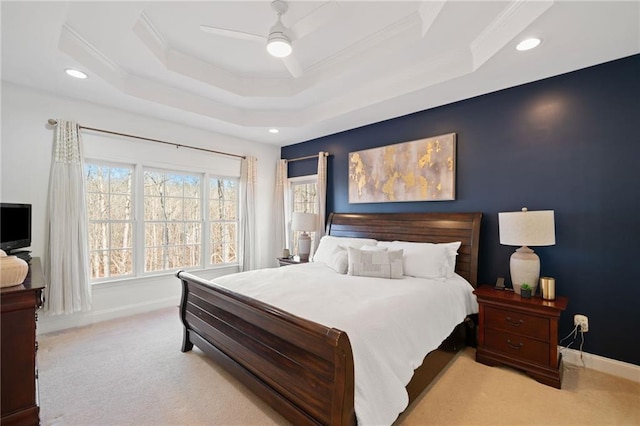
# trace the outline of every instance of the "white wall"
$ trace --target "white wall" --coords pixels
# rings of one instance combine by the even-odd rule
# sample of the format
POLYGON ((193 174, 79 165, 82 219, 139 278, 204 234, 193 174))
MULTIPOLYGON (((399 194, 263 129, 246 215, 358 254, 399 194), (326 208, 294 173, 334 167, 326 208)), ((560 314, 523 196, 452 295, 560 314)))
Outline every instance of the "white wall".
MULTIPOLYGON (((76 121, 82 125, 243 155, 252 155, 258 158, 256 240, 259 267, 276 266, 276 253, 271 243, 274 239, 272 209, 276 162, 280 155, 280 147, 238 139, 139 115, 83 101, 60 97, 2 81, 2 139, 0 153, 0 198, 3 202, 30 203, 33 207, 31 256, 44 258, 45 252, 45 234, 47 198, 54 130, 47 123, 48 118, 58 118, 76 121)), ((179 280, 171 274, 137 278, 93 285, 93 312, 61 316, 40 315, 39 332, 46 332, 172 305, 178 305, 180 293, 179 280)), ((192 162, 198 171, 202 171, 205 162, 214 162, 227 173, 232 174, 238 161, 197 151, 114 137, 107 138, 85 132, 85 157, 135 162, 149 152, 157 153, 152 162, 158 166, 175 166, 182 170, 192 162)), ((228 267, 197 272, 201 277, 210 278, 237 270, 228 267)))

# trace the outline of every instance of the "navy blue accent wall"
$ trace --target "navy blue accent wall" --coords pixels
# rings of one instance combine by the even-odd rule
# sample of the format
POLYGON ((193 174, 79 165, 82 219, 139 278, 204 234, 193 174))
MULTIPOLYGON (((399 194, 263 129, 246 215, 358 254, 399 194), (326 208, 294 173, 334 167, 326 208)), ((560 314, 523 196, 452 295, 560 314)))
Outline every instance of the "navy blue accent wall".
MULTIPOLYGON (((327 212, 424 212, 479 211, 483 213, 479 274, 480 283, 495 283, 496 277, 509 277, 509 257, 515 248, 499 245, 497 212, 514 211, 525 206, 531 210, 555 209, 556 246, 534 248, 541 258, 541 275, 556 277, 556 293, 569 298, 568 310, 561 316, 561 338, 573 329, 573 314, 582 313, 589 317, 590 326, 583 349, 589 353, 640 365, 640 341, 636 326, 640 317, 639 243, 640 239, 640 54, 630 57, 512 88, 282 148, 282 159, 314 154, 321 150, 330 152, 328 168, 327 212), (348 204, 348 152, 450 133, 457 133, 457 199, 453 201, 394 203, 348 204)), ((316 159, 290 163, 289 177, 316 173, 316 159)))

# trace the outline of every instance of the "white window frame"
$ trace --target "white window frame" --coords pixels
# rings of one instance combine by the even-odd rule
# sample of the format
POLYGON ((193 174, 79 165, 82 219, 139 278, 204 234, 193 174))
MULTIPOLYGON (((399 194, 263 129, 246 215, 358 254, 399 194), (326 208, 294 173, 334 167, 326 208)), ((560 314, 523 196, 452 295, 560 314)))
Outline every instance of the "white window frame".
POLYGON ((239 236, 240 226, 240 177, 219 176, 221 175, 208 174, 207 178, 206 187, 207 201, 205 213, 207 217, 207 241, 206 241, 208 248, 206 253, 207 257, 206 262, 209 267, 218 267, 239 264, 240 246, 239 236), (236 206, 236 220, 212 220, 209 216, 209 211, 210 199, 209 195, 211 190, 210 185, 212 179, 232 181, 236 182, 236 193, 237 197, 236 206), (220 223, 224 224, 231 223, 236 223, 236 262, 218 263, 211 263, 212 252, 210 231, 212 223, 220 223))
MULTIPOLYGON (((132 242, 132 274, 92 279, 91 284, 100 284, 158 275, 166 275, 175 273, 175 269, 153 271, 145 272, 145 252, 144 187, 144 170, 151 170, 169 173, 197 175, 202 179, 200 207, 201 241, 200 246, 201 254, 199 265, 179 268, 185 270, 209 269, 239 265, 238 259, 234 262, 215 264, 210 262, 211 255, 210 236, 210 224, 208 208, 209 204, 209 186, 211 178, 236 181, 239 189, 239 176, 228 176, 202 170, 187 170, 178 166, 154 163, 134 163, 116 160, 103 160, 95 158, 85 158, 84 165, 94 165, 103 167, 126 168, 132 169, 132 242)), ((239 235, 240 205, 239 196, 236 208, 238 209, 236 230, 239 235)), ((236 253, 240 252, 240 241, 236 235, 236 253)), ((88 193, 85 189, 85 198, 88 193)))
MULTIPOLYGON (((84 165, 113 168, 126 168, 131 170, 131 217, 129 221, 131 224, 131 238, 132 274, 103 277, 94 279, 90 277, 91 283, 99 283, 131 278, 136 276, 136 242, 138 237, 136 219, 137 204, 136 189, 136 183, 137 179, 136 170, 136 165, 131 163, 97 160, 85 160, 84 165)), ((88 227, 87 232, 91 232, 91 224, 97 222, 111 224, 127 222, 123 220, 91 220, 87 212, 87 223, 88 227)), ((91 262, 91 255, 92 251, 90 245, 90 241, 86 241, 89 252, 89 262, 91 262)), ((111 249, 111 241, 109 241, 109 247, 105 250, 109 252, 116 249, 111 249)), ((85 187, 85 200, 89 192, 85 187)), ((109 192, 105 193, 108 195, 112 194, 109 187, 109 192)), ((86 174, 86 169, 84 169, 82 174, 86 174)))
MULTIPOLYGON (((142 166, 142 174, 140 187, 142 188, 141 213, 139 217, 142 231, 141 230, 142 237, 140 245, 142 253, 140 268, 141 273, 145 275, 152 275, 173 272, 178 268, 186 270, 201 268, 203 264, 203 259, 206 254, 203 250, 204 229, 206 222, 203 216, 203 206, 205 201, 204 186, 204 182, 207 178, 207 174, 198 172, 177 170, 174 168, 163 168, 146 166, 142 166), (144 188, 144 177, 146 172, 155 173, 172 174, 186 176, 196 176, 200 181, 200 192, 198 200, 199 204, 199 219, 195 220, 184 220, 186 219, 171 221, 149 221, 144 218, 144 203, 145 199, 144 188), (146 245, 145 230, 147 223, 180 223, 184 225, 191 223, 198 223, 200 226, 200 241, 199 245, 200 251, 200 258, 198 264, 187 266, 183 265, 150 271, 145 271, 146 255, 145 256, 146 245)), ((184 200, 188 198, 183 192, 181 197, 173 195, 168 198, 176 198, 184 200)), ((181 245, 172 245, 163 248, 167 250, 171 247, 183 247, 188 244, 184 243, 181 245)), ((163 263, 166 262, 167 253, 163 254, 163 263)))
MULTIPOLYGON (((297 253, 297 232, 292 231, 291 228, 290 221, 295 210, 295 185, 316 184, 316 197, 317 195, 317 186, 318 178, 317 173, 313 175, 310 175, 288 178, 289 209, 286 230, 286 234, 292 254, 297 253)), ((315 232, 308 232, 313 241, 315 234, 315 232)), ((315 213, 316 205, 314 201, 313 213, 315 213)))

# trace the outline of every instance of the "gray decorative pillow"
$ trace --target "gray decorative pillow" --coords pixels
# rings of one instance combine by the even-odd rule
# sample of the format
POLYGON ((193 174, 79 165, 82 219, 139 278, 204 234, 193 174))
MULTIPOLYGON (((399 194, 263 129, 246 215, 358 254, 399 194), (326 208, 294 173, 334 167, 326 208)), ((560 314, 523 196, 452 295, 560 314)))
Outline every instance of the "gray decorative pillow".
POLYGON ((389 251, 367 251, 349 247, 348 250, 348 275, 384 278, 392 278, 397 279, 403 277, 403 250, 389 251))
POLYGON ((331 254, 327 262, 327 266, 335 271, 340 274, 346 274, 348 269, 348 254, 346 249, 342 247, 338 246, 334 250, 331 254))

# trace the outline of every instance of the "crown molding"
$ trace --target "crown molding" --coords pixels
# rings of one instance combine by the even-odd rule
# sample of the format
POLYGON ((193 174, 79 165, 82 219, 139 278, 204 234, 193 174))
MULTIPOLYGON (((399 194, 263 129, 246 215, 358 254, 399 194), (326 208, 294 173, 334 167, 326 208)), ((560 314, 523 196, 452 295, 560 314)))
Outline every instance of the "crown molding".
POLYGON ((477 69, 526 29, 550 8, 555 4, 554 0, 526 1, 522 1, 516 0, 509 3, 503 10, 470 44, 470 49, 472 53, 474 69, 477 69))

